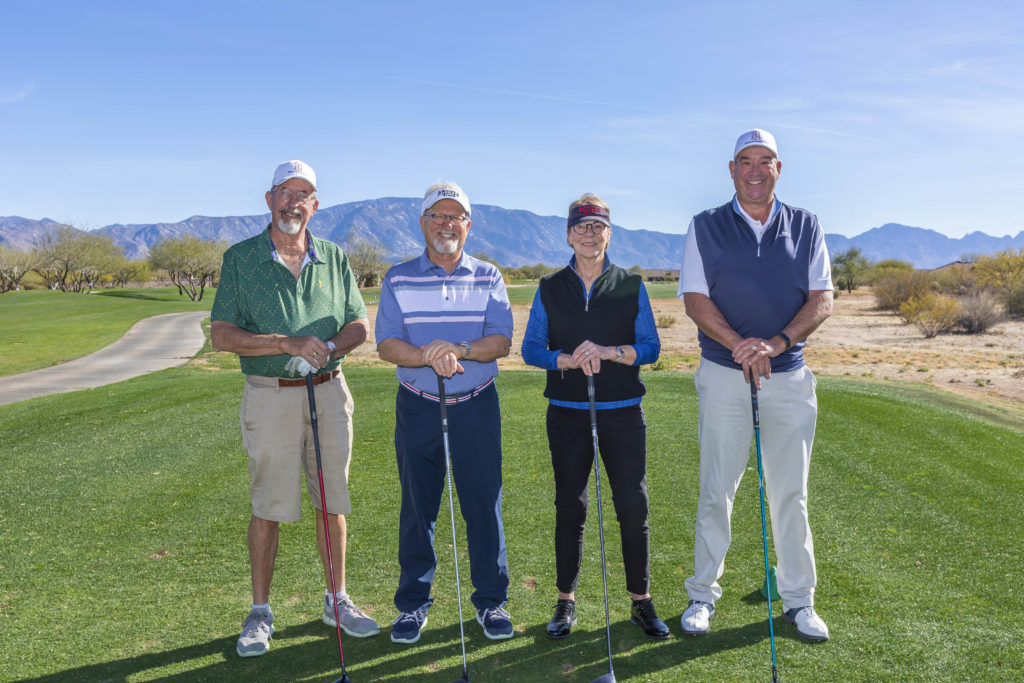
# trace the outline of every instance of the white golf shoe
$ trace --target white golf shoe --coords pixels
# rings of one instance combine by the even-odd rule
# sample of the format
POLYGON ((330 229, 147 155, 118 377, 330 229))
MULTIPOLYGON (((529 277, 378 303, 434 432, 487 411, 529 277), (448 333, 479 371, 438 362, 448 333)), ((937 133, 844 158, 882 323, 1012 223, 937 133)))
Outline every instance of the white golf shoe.
POLYGON ((681 626, 684 633, 691 635, 703 635, 708 633, 710 629, 710 620, 714 617, 715 608, 713 604, 701 601, 691 600, 681 619, 681 626))
POLYGON ((795 625, 799 635, 807 639, 815 641, 829 641, 829 631, 827 625, 817 614, 811 605, 792 609, 783 613, 783 618, 786 623, 795 625))

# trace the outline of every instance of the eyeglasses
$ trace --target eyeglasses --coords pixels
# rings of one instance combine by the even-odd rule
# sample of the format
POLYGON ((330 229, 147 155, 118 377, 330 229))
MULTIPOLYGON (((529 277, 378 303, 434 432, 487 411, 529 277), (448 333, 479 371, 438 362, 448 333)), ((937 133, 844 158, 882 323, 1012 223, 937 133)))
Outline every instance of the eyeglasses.
POLYGON ((467 221, 469 217, 465 215, 455 215, 435 213, 427 213, 423 215, 430 218, 434 222, 439 224, 452 223, 460 225, 467 221))
POLYGON ((307 204, 315 200, 317 192, 295 191, 289 188, 278 188, 271 191, 281 199, 287 203, 291 203, 293 199, 300 204, 307 204))
POLYGON ((580 223, 572 226, 573 231, 578 235, 585 235, 589 230, 593 235, 598 236, 602 235, 608 226, 600 222, 592 221, 593 222, 580 223))

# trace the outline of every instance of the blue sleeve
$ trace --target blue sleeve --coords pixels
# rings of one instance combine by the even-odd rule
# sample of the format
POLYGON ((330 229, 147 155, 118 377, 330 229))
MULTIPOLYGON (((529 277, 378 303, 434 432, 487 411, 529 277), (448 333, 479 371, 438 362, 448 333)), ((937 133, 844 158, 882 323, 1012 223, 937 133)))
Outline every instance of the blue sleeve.
POLYGON ((377 316, 375 322, 375 339, 377 344, 388 338, 397 338, 408 341, 404 326, 404 319, 393 290, 390 278, 386 274, 380 290, 377 316))
POLYGON ((641 286, 638 297, 638 304, 639 308, 634 325, 636 358, 633 365, 641 365, 655 362, 660 354, 660 340, 658 335, 648 294, 645 286, 641 286))
POLYGON ((557 359, 560 351, 547 349, 549 332, 547 314, 540 297, 539 286, 531 307, 527 326, 524 336, 521 349, 523 360, 528 364, 548 370, 557 370, 557 359))
POLYGON ((504 336, 511 341, 513 334, 513 315, 503 278, 500 272, 495 268, 492 277, 491 288, 487 304, 483 332, 482 336, 497 334, 504 336))

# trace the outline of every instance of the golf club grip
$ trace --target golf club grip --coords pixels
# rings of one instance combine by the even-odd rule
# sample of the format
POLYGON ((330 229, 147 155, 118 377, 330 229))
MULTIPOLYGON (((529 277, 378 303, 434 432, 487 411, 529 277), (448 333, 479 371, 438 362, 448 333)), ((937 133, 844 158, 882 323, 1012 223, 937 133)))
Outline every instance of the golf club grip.
POLYGON ((441 374, 437 374, 438 394, 443 431, 447 433, 446 395, 444 384, 444 379, 441 374))
POLYGON ((752 407, 753 425, 755 430, 759 428, 759 416, 758 393, 757 387, 753 377, 750 381, 751 401, 752 407))
POLYGON ((314 384, 314 374, 310 373, 306 375, 306 384, 312 430, 318 467, 320 466, 320 458, 318 432, 318 426, 314 384))

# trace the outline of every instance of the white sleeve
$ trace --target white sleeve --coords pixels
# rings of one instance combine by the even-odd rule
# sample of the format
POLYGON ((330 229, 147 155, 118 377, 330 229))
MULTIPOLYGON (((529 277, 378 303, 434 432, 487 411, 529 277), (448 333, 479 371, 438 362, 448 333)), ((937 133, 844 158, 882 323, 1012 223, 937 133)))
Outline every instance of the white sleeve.
POLYGON ((702 294, 706 296, 710 296, 701 256, 695 235, 694 223, 691 219, 687 233, 682 262, 679 285, 677 291, 677 297, 681 299, 686 292, 702 294))
POLYGON ((824 238, 824 232, 822 229, 821 234, 821 238, 813 253, 809 263, 808 280, 808 286, 809 290, 834 290, 831 274, 830 260, 824 238))

